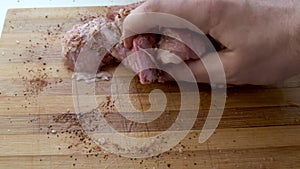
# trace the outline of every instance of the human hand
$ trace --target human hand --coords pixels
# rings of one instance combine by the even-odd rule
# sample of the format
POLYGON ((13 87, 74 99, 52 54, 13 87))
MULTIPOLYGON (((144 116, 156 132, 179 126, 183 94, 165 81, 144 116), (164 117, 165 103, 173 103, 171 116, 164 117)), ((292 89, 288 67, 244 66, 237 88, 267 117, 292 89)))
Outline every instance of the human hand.
MULTIPOLYGON (((215 1, 209 0, 192 0, 188 1, 180 0, 148 0, 130 14, 126 19, 126 23, 133 26, 125 26, 123 32, 125 36, 133 32, 141 32, 139 31, 150 29, 152 25, 146 24, 144 20, 131 19, 133 14, 147 12, 159 12, 172 14, 185 19, 197 26, 203 32, 209 35, 221 43, 226 48, 218 52, 226 75, 227 83, 232 84, 252 84, 261 85, 270 84, 287 78, 300 72, 300 2, 291 0, 269 0, 265 1, 255 0, 246 1, 224 0, 215 1)), ((209 60, 211 53, 198 60, 188 61, 186 63, 194 74, 197 82, 209 82, 208 74, 203 64, 203 60, 209 60)), ((173 72, 179 79, 189 81, 180 69, 180 65, 173 65, 168 67, 169 71, 173 72)), ((124 42, 126 47, 130 48, 132 45, 132 38, 127 38, 124 42)))

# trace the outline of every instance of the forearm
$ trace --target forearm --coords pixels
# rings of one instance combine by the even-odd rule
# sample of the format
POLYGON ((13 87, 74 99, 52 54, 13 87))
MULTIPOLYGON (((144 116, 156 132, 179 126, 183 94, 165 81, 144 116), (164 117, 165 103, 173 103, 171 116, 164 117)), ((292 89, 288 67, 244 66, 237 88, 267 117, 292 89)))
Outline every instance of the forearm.
POLYGON ((300 72, 300 1, 296 1, 293 1, 292 8, 290 15, 290 21, 289 28, 290 34, 289 32, 290 37, 289 48, 290 51, 289 54, 291 58, 291 65, 290 69, 293 69, 291 73, 295 74, 299 74, 300 72))

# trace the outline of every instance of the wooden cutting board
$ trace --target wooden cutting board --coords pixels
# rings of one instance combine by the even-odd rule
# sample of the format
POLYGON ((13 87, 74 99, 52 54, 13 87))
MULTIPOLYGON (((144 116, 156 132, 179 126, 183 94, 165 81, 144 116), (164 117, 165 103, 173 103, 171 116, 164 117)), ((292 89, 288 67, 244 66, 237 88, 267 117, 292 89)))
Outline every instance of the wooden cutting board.
MULTIPOLYGON (((76 23, 81 23, 85 15, 90 14, 90 16, 104 14, 107 9, 106 7, 86 7, 82 8, 50 8, 28 9, 12 9, 8 11, 0 43, 0 169, 31 169, 74 168, 82 169, 115 168, 146 168, 150 169, 159 168, 236 169, 300 169, 300 77, 295 77, 275 86, 248 86, 229 88, 225 111, 218 128, 210 139, 202 144, 198 143, 199 134, 205 120, 210 104, 210 87, 206 85, 199 85, 201 101, 199 114, 193 128, 189 133, 178 145, 167 152, 155 157, 143 159, 127 158, 119 156, 103 150, 82 131, 75 115, 72 97, 72 72, 65 69, 61 55, 61 38, 64 32, 70 29, 76 23)), ((145 109, 149 108, 148 93, 155 88, 162 89, 166 94, 168 101, 166 112, 157 120, 148 125, 132 123, 125 120, 116 112, 109 110, 110 103, 98 103, 108 105, 107 117, 117 130, 141 137, 149 136, 167 129, 176 118, 180 105, 179 92, 175 83, 140 85, 135 77, 130 86, 130 92, 131 100, 138 109, 145 109)), ((109 100, 110 82, 97 82, 96 87, 97 98, 109 100)), ((129 71, 123 68, 119 80, 128 78, 129 71)))

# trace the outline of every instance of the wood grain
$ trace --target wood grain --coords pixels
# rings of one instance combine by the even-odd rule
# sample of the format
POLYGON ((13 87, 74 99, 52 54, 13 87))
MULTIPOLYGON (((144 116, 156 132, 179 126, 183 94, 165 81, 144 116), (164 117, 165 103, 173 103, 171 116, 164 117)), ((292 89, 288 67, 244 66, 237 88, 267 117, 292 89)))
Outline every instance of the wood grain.
MULTIPOLYGON (((105 14, 107 7, 80 7, 72 8, 10 9, 7 14, 0 45, 0 169, 37 169, 70 168, 86 169, 97 168, 142 168, 155 169, 159 168, 236 169, 300 169, 300 75, 279 84, 270 86, 242 86, 229 88, 226 106, 218 128, 207 142, 199 144, 198 139, 210 107, 210 86, 203 84, 199 84, 200 98, 200 110, 193 128, 185 138, 176 146, 169 151, 154 157, 143 159, 132 159, 118 156, 104 150, 86 136, 78 123, 72 96, 72 73, 65 68, 61 54, 61 38, 65 31, 69 30, 75 23, 81 23, 80 18, 86 15, 97 16, 105 14)), ((140 137, 156 135, 169 128, 177 117, 180 107, 180 93, 176 83, 141 85, 136 78, 131 81, 129 96, 131 100, 137 109, 145 110, 150 107, 148 96, 152 90, 158 88, 164 91, 168 100, 167 108, 161 117, 148 124, 142 124, 129 121, 113 108, 103 109, 102 112, 108 111, 104 116, 117 131, 133 136, 140 137)), ((105 102, 110 95, 111 82, 97 82, 95 90, 96 98, 99 103, 105 102)), ((121 74, 116 76, 120 84, 131 77, 130 71, 121 67, 121 74)), ((120 88, 121 96, 126 96, 126 89, 120 88)), ((188 113, 193 110, 192 106, 186 108, 184 113, 188 113)), ((181 94, 194 95, 194 91, 186 91, 181 94)), ((110 132, 104 130, 101 131, 109 136, 114 137, 110 132)), ((107 70, 113 72, 113 67, 107 70)), ((189 120, 183 123, 188 124, 189 120)))

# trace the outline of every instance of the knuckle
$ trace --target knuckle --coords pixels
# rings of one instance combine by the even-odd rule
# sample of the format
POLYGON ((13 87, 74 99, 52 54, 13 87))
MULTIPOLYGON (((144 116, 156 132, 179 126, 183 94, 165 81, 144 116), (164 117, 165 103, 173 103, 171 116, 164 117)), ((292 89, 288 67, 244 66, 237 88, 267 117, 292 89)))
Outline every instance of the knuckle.
POLYGON ((210 23, 210 25, 215 25, 220 22, 220 20, 219 15, 221 11, 224 7, 224 2, 219 0, 209 0, 208 2, 207 0, 208 6, 208 21, 206 21, 210 23))

